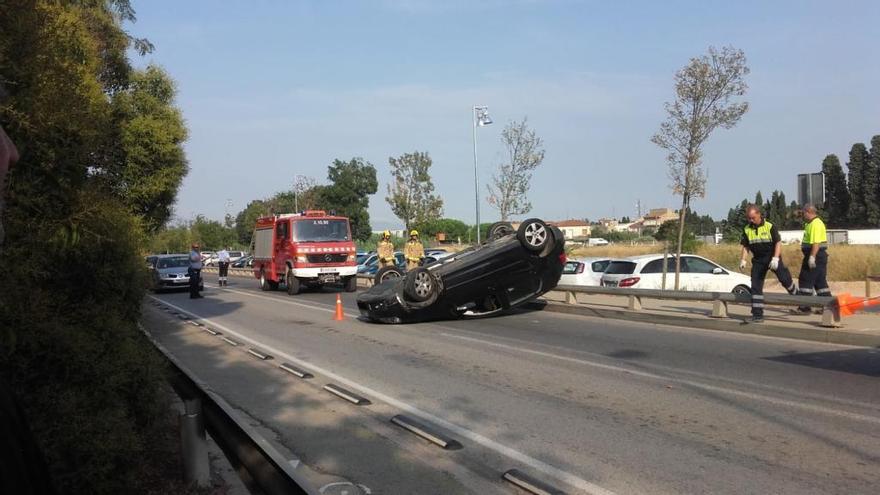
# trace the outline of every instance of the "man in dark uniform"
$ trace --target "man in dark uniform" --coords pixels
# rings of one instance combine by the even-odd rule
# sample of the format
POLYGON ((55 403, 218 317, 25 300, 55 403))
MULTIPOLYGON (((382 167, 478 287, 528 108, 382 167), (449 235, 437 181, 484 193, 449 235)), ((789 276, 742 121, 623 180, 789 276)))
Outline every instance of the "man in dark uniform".
POLYGON ((199 292, 200 278, 200 274, 202 267, 201 253, 199 251, 199 246, 197 243, 193 243, 189 258, 190 266, 188 271, 189 277, 190 298, 195 299, 204 297, 199 292))
POLYGON ((741 240, 742 247, 741 270, 745 268, 747 263, 746 259, 749 252, 753 254, 751 273, 751 288, 752 318, 744 323, 760 323, 764 321, 764 301, 763 288, 766 275, 768 270, 774 271, 779 281, 789 294, 794 294, 797 289, 790 273, 781 260, 781 238, 776 227, 764 219, 757 205, 749 205, 746 210, 749 223, 745 226, 741 240))

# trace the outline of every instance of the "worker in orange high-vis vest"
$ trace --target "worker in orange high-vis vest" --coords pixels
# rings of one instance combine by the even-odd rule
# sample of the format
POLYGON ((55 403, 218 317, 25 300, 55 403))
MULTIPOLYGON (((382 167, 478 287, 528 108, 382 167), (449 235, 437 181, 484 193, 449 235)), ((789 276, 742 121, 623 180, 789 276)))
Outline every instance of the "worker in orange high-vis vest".
MULTIPOLYGON (((805 222, 804 231, 801 247, 803 255, 803 260, 798 282, 800 295, 811 295, 815 294, 821 296, 832 296, 827 280, 827 267, 828 263, 827 244, 827 233, 825 224, 818 214, 816 207, 811 204, 806 204, 802 211, 805 222)), ((806 306, 797 308, 800 312, 809 313, 811 307, 806 306)))

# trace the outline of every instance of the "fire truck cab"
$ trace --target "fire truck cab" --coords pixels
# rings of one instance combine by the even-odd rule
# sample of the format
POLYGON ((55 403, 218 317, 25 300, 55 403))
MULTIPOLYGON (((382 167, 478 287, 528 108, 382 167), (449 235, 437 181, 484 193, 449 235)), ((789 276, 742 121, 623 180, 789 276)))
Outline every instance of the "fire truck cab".
POLYGON ((282 214, 258 218, 254 232, 253 263, 254 275, 259 280, 262 291, 276 290, 283 283, 290 295, 297 294, 302 288, 341 283, 348 292, 356 291, 356 249, 352 237, 348 218, 336 216, 317 209, 300 213, 282 214))

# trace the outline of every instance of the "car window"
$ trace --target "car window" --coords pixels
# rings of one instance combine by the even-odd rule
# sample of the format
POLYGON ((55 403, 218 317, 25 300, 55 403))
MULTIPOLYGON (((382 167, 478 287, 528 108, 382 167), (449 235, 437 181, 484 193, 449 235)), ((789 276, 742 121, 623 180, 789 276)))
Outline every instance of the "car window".
POLYGON ((591 264, 591 270, 596 273, 601 273, 605 271, 610 264, 612 260, 602 260, 600 261, 596 261, 591 264))
POLYGON ((240 251, 230 251, 229 253, 230 257, 242 257, 243 255, 244 254, 240 251))
POLYGON ((681 271, 689 273, 698 273, 711 274, 717 266, 710 262, 701 258, 691 257, 682 257, 683 266, 681 271))
POLYGON ((565 265, 563 269, 563 274, 573 274, 577 273, 578 268, 581 264, 580 262, 574 261, 570 261, 565 264, 565 265))
MULTIPOLYGON (((645 265, 639 273, 645 274, 652 273, 662 273, 663 269, 663 259, 662 258, 653 260, 645 265)), ((670 256, 666 258, 667 262, 667 272, 675 272, 675 262, 676 258, 674 256, 670 256)), ((684 271, 684 264, 682 267, 682 271, 684 271)))
POLYGON ((185 267, 189 267, 189 262, 188 258, 184 257, 176 257, 174 258, 163 258, 158 260, 157 264, 157 268, 166 268, 185 267))
POLYGON ((609 274, 633 274, 636 267, 636 262, 622 261, 612 261, 607 268, 604 273, 609 274))
POLYGON ((357 255, 356 260, 357 264, 364 264, 364 262, 370 257, 367 255, 357 255))

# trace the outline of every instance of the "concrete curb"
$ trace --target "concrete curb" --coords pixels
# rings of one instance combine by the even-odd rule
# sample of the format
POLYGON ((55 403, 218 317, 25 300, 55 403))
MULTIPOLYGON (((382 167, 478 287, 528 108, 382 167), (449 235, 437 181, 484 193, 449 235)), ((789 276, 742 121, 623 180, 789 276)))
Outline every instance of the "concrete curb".
POLYGON ((773 324, 771 319, 762 324, 742 325, 739 321, 721 320, 709 318, 698 318, 643 312, 630 311, 622 309, 599 308, 580 304, 576 305, 544 301, 540 300, 528 304, 527 307, 558 313, 641 322, 720 331, 785 338, 808 341, 870 347, 880 347, 880 335, 874 335, 837 329, 813 328, 809 327, 795 328, 773 324))

